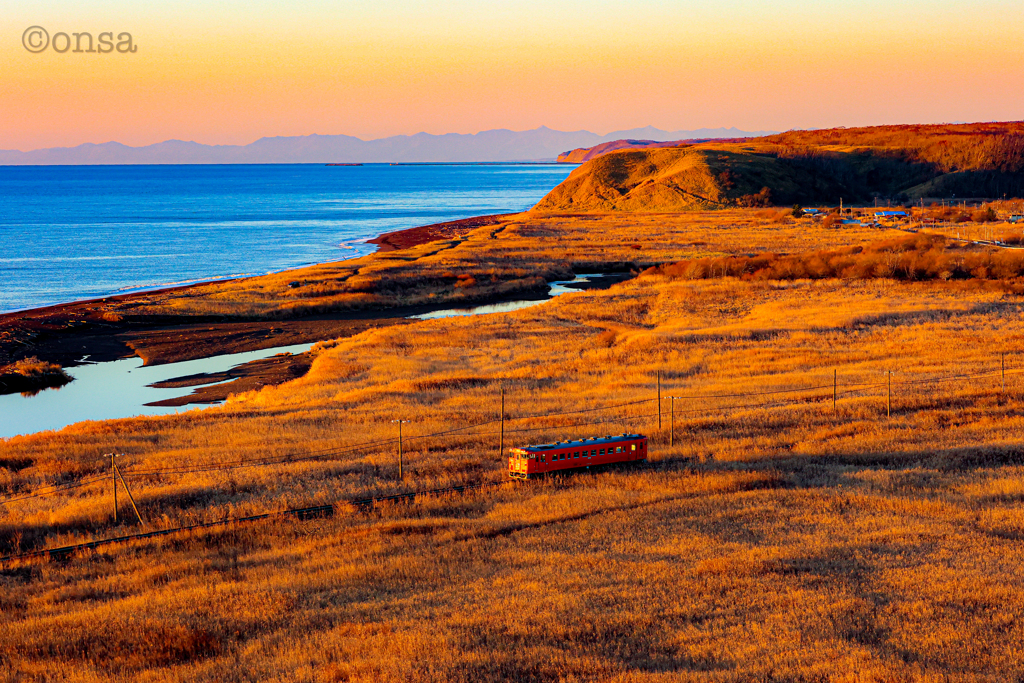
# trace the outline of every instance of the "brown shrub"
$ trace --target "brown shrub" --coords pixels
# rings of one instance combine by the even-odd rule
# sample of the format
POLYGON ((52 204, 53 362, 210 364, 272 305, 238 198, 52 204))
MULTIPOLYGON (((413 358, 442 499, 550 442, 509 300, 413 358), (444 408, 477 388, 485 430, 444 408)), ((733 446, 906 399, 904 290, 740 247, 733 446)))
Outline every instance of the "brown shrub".
POLYGON ((892 278, 907 280, 989 279, 1006 280, 1024 277, 1024 255, 1016 252, 980 252, 964 255, 953 253, 946 248, 946 238, 942 236, 919 234, 914 236, 873 242, 861 247, 817 251, 785 256, 766 254, 749 257, 736 257, 697 259, 660 266, 658 273, 672 279, 702 279, 718 277, 736 277, 748 280, 783 280, 836 278, 853 279, 892 278))
POLYGON ((63 372, 61 366, 53 363, 39 360, 36 356, 32 356, 19 361, 6 368, 6 372, 14 374, 19 374, 28 377, 40 377, 58 372, 63 372))
POLYGON ((990 207, 986 207, 978 210, 972 214, 971 219, 976 223, 997 222, 998 218, 994 210, 990 207))
POLYGON ((739 206, 755 208, 758 207, 767 207, 772 205, 772 194, 770 188, 764 187, 757 193, 740 196, 736 201, 739 206))
POLYGON ((63 370, 60 365, 40 360, 33 356, 14 363, 0 370, 0 394, 19 392, 26 394, 33 394, 43 389, 53 387, 60 387, 72 381, 72 377, 63 370))

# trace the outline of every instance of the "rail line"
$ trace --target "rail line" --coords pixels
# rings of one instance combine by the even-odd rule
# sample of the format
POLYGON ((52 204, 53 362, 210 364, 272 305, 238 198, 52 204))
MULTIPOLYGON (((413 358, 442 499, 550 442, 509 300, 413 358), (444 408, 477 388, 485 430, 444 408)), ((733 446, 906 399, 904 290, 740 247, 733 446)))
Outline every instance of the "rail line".
POLYGON ((418 497, 436 496, 510 485, 519 482, 501 481, 497 482, 480 482, 427 490, 341 501, 335 503, 283 510, 181 526, 97 540, 65 546, 0 557, 0 563, 8 563, 13 561, 45 557, 56 560, 69 560, 76 552, 95 549, 105 546, 155 538, 204 529, 209 529, 276 518, 293 517, 302 520, 333 516, 339 508, 371 509, 380 503, 393 502, 413 502, 418 497))

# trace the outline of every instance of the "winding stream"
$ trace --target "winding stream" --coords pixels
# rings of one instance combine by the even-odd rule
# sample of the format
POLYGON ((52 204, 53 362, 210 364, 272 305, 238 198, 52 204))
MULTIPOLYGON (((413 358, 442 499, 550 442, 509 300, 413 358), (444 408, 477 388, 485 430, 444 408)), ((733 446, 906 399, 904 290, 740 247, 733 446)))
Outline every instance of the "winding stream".
MULTIPOLYGON (((284 353, 297 354, 310 350, 312 342, 145 367, 141 358, 136 357, 89 364, 87 357, 82 365, 66 369, 75 380, 59 389, 49 389, 27 396, 16 394, 0 395, 0 438, 58 429, 86 420, 103 420, 148 415, 163 415, 203 408, 192 405, 181 407, 150 406, 146 404, 189 394, 193 388, 156 388, 154 384, 201 373, 221 373, 240 365, 284 353)), ((441 309, 409 317, 415 319, 429 319, 506 312, 540 305, 558 295, 577 291, 606 277, 599 274, 577 275, 572 281, 551 282, 547 299, 520 300, 460 309, 441 309)))

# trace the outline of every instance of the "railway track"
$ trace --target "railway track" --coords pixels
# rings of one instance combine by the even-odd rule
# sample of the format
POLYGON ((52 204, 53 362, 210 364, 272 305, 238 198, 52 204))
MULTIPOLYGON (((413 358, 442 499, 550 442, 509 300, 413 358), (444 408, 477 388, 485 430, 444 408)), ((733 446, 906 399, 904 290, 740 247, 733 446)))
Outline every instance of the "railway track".
POLYGON ((292 517, 303 520, 333 516, 337 510, 348 507, 363 510, 371 509, 381 503, 412 503, 419 497, 435 496, 509 485, 510 481, 469 483, 457 486, 342 501, 337 503, 297 508, 163 529, 91 541, 83 543, 0 557, 0 564, 6 564, 12 561, 46 557, 53 560, 64 561, 71 559, 78 552, 96 549, 104 546, 120 544, 190 532, 270 519, 292 517))

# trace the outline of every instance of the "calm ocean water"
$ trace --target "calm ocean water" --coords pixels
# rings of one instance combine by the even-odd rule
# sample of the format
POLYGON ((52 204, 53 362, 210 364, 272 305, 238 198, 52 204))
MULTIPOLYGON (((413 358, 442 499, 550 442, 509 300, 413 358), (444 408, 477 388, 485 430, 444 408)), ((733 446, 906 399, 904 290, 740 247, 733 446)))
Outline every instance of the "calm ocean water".
POLYGON ((564 179, 574 167, 565 165, 426 165, 396 166, 372 164, 356 167, 297 165, 0 167, 0 312, 23 309, 153 287, 276 271, 312 263, 351 258, 374 250, 361 242, 388 231, 478 215, 526 210, 564 179))

